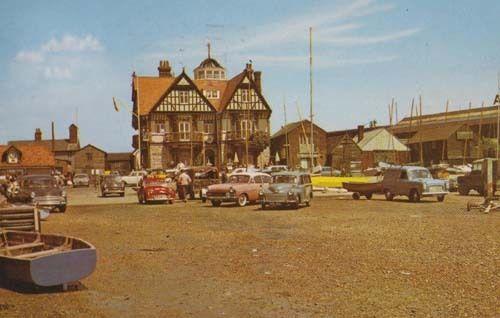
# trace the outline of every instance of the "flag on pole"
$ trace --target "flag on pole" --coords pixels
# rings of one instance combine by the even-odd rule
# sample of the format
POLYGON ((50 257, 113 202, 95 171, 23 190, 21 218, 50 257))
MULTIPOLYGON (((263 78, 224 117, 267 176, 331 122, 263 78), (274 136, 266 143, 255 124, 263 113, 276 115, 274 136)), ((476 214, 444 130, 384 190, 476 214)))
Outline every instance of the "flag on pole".
POLYGON ((114 108, 116 112, 119 112, 119 106, 114 97, 112 97, 114 108))

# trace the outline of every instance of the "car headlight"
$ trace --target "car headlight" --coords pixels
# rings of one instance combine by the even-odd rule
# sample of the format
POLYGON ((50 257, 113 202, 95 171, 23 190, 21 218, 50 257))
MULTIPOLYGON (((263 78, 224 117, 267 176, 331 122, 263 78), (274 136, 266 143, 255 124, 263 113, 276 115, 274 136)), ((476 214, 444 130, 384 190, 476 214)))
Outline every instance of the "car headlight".
POLYGON ((259 196, 264 196, 264 193, 261 189, 259 192, 259 196))
POLYGON ((293 196, 293 192, 292 191, 288 191, 288 196, 293 196))
POLYGON ((32 199, 36 197, 36 196, 35 192, 31 192, 30 196, 32 199))
POLYGON ((234 193, 235 192, 234 188, 231 187, 229 190, 230 193, 234 193))

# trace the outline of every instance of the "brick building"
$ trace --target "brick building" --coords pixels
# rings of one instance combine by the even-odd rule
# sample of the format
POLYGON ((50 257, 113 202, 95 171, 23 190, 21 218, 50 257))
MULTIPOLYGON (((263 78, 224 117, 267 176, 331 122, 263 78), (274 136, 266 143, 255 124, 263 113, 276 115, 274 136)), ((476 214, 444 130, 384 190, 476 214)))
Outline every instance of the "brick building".
POLYGON ((20 175, 27 174, 49 174, 54 171, 56 162, 53 153, 46 147, 42 145, 32 144, 24 144, 20 145, 0 145, 0 175, 11 174, 20 175))
POLYGON ((73 157, 74 167, 74 173, 86 173, 90 175, 97 174, 102 174, 106 169, 106 152, 92 145, 89 144, 74 153, 73 157))
POLYGON ((277 152, 280 159, 279 164, 284 164, 294 168, 309 168, 311 165, 311 156, 313 159, 313 166, 326 164, 327 154, 326 155, 327 145, 327 132, 317 125, 313 124, 313 136, 314 150, 312 150, 310 139, 311 126, 311 122, 307 120, 297 122, 289 123, 271 136, 271 158, 275 160, 277 152))

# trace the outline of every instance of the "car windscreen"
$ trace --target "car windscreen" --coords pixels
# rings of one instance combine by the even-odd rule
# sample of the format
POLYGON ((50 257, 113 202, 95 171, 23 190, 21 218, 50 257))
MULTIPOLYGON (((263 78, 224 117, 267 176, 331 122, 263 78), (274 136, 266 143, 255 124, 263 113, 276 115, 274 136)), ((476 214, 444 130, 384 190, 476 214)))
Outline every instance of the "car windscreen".
POLYGON ((34 188, 49 188, 56 187, 57 183, 55 179, 50 177, 46 178, 29 178, 24 180, 23 184, 25 187, 34 188))
POLYGON ((229 183, 248 183, 250 179, 250 176, 246 175, 232 175, 229 179, 229 183))
POLYGON ((111 176, 106 176, 104 181, 110 183, 120 183, 122 181, 120 176, 116 176, 115 175, 111 176))
POLYGON ((277 175, 273 176, 273 183, 296 183, 297 177, 292 175, 277 175))
POLYGON ((417 169, 413 170, 409 170, 408 172, 408 176, 410 180, 419 179, 432 178, 432 176, 428 170, 424 169, 417 169))

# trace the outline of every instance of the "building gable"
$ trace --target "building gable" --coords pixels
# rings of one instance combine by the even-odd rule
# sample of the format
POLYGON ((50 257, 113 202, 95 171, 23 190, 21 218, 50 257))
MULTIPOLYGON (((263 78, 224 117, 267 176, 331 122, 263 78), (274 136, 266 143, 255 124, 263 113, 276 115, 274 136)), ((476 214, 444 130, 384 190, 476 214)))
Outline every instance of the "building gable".
POLYGON ((178 77, 164 95, 160 99, 158 103, 153 110, 157 112, 215 112, 216 110, 199 90, 190 78, 183 72, 178 77))
POLYGON ((241 110, 264 111, 269 111, 271 110, 267 102, 262 95, 258 90, 253 80, 248 77, 248 73, 244 73, 246 74, 241 78, 240 82, 236 85, 231 97, 224 110, 241 110))

